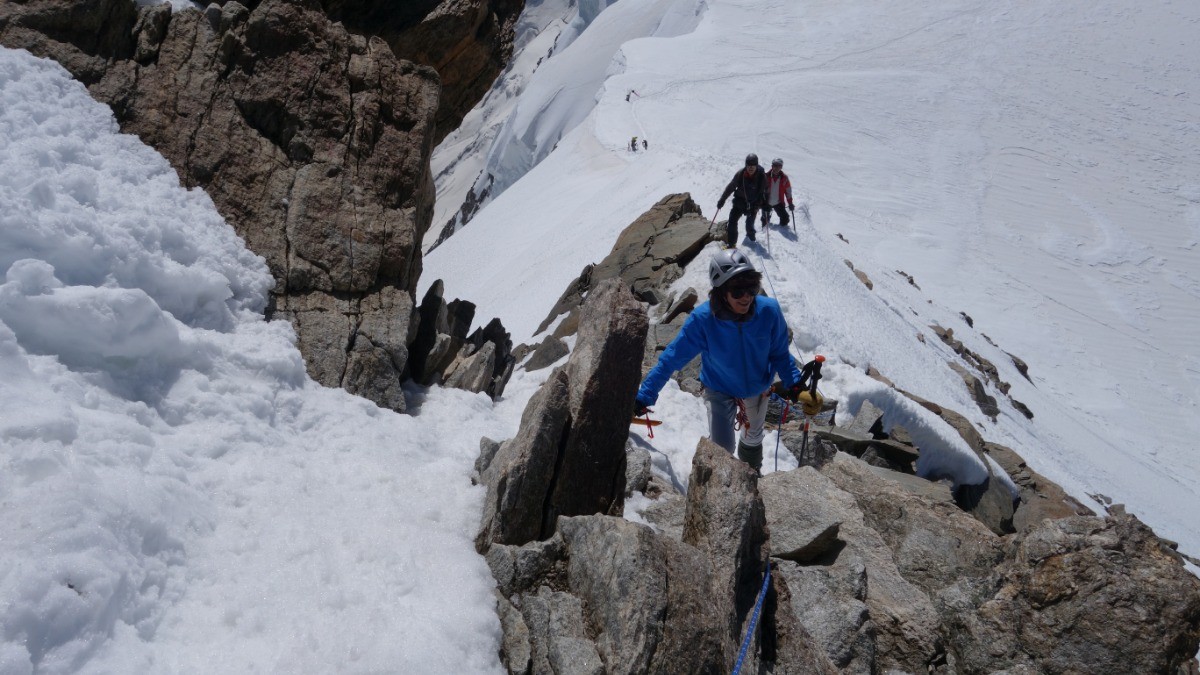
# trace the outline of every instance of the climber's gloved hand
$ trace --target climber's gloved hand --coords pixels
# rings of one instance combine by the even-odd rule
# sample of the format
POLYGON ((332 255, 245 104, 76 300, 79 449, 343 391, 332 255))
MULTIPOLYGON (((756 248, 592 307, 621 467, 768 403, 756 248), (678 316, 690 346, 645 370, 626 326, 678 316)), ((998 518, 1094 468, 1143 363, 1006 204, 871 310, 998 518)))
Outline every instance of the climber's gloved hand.
POLYGON ((719 210, 723 208, 725 203, 725 199, 719 199, 717 203, 717 209, 719 210))
POLYGON ((650 411, 649 406, 641 400, 635 400, 633 415, 634 418, 638 418, 647 415, 650 411))
POLYGON ((771 389, 772 393, 777 395, 791 403, 796 403, 802 391, 800 385, 795 385, 789 388, 781 382, 776 382, 771 389))
POLYGON ((819 414, 822 410, 824 400, 822 395, 818 392, 812 392, 804 390, 799 393, 797 400, 800 404, 805 415, 812 416, 819 414))

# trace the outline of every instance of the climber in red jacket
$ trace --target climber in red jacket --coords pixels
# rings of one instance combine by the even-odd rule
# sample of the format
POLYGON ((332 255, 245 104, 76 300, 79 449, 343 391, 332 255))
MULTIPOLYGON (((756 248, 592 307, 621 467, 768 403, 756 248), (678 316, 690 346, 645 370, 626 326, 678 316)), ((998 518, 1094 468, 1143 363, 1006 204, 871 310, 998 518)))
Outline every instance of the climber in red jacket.
POLYGON ((780 225, 786 229, 790 221, 787 209, 794 209, 794 205, 790 180, 782 170, 783 162, 782 158, 775 158, 772 162, 770 171, 766 173, 766 195, 762 211, 762 225, 765 229, 769 224, 771 211, 775 212, 779 218, 780 225), (787 210, 783 207, 786 200, 787 210))

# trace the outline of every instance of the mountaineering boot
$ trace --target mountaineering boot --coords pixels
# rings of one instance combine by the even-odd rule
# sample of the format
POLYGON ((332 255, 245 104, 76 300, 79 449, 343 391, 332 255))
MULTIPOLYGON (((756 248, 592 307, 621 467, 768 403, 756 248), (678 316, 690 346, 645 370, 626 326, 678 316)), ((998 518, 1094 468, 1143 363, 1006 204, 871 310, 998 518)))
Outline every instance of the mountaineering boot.
POLYGON ((761 470, 763 454, 763 448, 761 444, 752 446, 746 444, 739 440, 738 445, 738 457, 749 465, 752 469, 761 474, 761 470))

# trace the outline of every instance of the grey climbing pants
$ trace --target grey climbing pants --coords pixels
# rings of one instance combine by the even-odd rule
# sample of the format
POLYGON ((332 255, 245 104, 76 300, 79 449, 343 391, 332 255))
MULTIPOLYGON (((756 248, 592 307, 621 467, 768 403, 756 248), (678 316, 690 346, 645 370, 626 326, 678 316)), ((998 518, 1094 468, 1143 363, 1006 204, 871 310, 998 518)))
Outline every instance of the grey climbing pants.
MULTIPOLYGON (((736 399, 730 395, 706 389, 704 395, 709 414, 710 437, 713 442, 727 450, 730 454, 734 454, 736 445, 735 430, 737 410, 736 399)), ((744 399, 749 426, 741 431, 741 443, 750 446, 760 446, 763 441, 765 420, 768 409, 769 396, 765 393, 744 399)))

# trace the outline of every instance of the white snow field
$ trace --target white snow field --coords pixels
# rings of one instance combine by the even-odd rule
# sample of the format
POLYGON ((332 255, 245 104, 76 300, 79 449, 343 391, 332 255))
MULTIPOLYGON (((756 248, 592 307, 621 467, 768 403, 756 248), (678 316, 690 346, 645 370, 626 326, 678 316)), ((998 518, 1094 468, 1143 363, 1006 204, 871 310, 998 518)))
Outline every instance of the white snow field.
POLYGON ((419 415, 401 416, 339 390, 323 389, 308 378, 288 324, 261 320, 271 279, 262 260, 248 251, 202 191, 184 191, 168 162, 133 136, 120 135, 111 114, 56 64, 0 47, 0 343, 0 634, 0 674, 22 673, 495 672, 499 633, 487 566, 472 546, 483 494, 467 480, 482 435, 511 437, 521 408, 454 390, 416 391, 419 415))
MULTIPOLYGON (((1098 491, 1123 503, 1188 553, 1200 554, 1194 452, 1200 367, 1191 339, 1200 321, 1200 160, 1196 144, 1200 58, 1189 42, 1200 20, 1196 3, 863 3, 771 0, 580 0, 529 0, 522 39, 538 57, 520 56, 472 121, 481 139, 523 139, 521 152, 462 135, 439 148, 440 195, 466 192, 493 156, 509 187, 427 258, 423 285, 445 278, 448 294, 477 302, 480 318, 501 317, 517 342, 526 340, 582 266, 604 258, 620 230, 668 192, 690 191, 711 218, 717 195, 749 151, 781 158, 813 220, 750 249, 796 332, 799 356, 828 355, 823 391, 852 411, 867 397, 906 424, 927 452, 921 468, 973 480, 983 470, 941 422, 861 374, 871 364, 908 390, 954 408, 1081 498, 1098 491), (927 328, 935 321, 993 362, 1037 417, 1030 422, 1002 401, 997 423, 983 417, 944 361, 955 357, 927 328), (1028 361, 1032 383, 1019 376, 1002 349, 1028 361), (871 275, 874 291, 859 284, 842 259, 871 275), (633 134, 650 141, 648 153, 626 150, 633 134), (540 31, 563 42, 552 53, 540 31)), ((118 130, 110 113, 54 63, 0 47, 0 509, 0 673, 498 673, 499 628, 487 566, 472 548, 483 494, 469 479, 480 437, 511 438, 528 397, 549 373, 518 371, 500 402, 455 390, 412 388, 413 415, 398 415, 308 379, 288 324, 260 319, 271 279, 201 192, 184 190, 163 158, 118 130)), ((652 441, 636 431, 661 473, 685 487, 694 445, 705 431, 702 404, 669 384, 655 410, 665 421, 652 441)), ((678 284, 704 288, 703 256, 678 284)))
MULTIPOLYGON (((820 351, 831 358, 824 390, 853 411, 863 398, 919 416, 860 373, 873 364, 900 387, 968 414, 987 439, 1012 446, 1039 470, 1083 500, 1098 492, 1122 503, 1192 555, 1200 554, 1197 439, 1200 435, 1200 359, 1194 346, 1200 318, 1200 60, 1191 38, 1200 24, 1197 3, 1090 3, 1024 2, 850 3, 839 1, 708 0, 692 33, 628 40, 608 62, 608 76, 598 90, 543 81, 529 87, 535 112, 549 91, 574 91, 593 111, 575 127, 546 128, 561 118, 529 119, 522 93, 502 109, 487 101, 474 114, 495 116, 490 124, 522 124, 558 146, 526 174, 504 176, 510 185, 459 232, 427 255, 423 284, 445 278, 448 295, 472 299, 484 315, 499 315, 518 341, 527 340, 557 297, 586 264, 603 259, 619 231, 666 193, 688 191, 711 218, 719 194, 750 151, 766 163, 780 156, 813 222, 749 249, 767 272, 794 331, 802 359, 820 351), (1036 417, 1030 422, 1002 400, 997 422, 984 418, 945 361, 955 357, 927 328, 936 321, 992 363, 1036 417), (858 283, 842 259, 871 276, 873 292, 858 283), (1005 351, 1026 360, 1032 382, 1020 376, 1005 351), (632 135, 649 140, 649 152, 627 150, 632 135), (913 275, 918 290, 896 271, 913 275)), ((669 389, 658 408, 666 422, 650 445, 682 460, 701 432, 700 402, 669 389)), ((585 36, 640 13, 639 3, 617 2, 592 23, 585 36)), ((571 57, 582 38, 525 76, 532 84, 554 59, 571 57)), ((449 194, 460 177, 446 172, 438 194, 449 194)), ((680 0, 666 14, 697 5, 680 0)))
MULTIPOLYGON (((514 58, 480 104, 464 118, 463 124, 444 139, 432 161, 438 189, 433 225, 426 236, 425 247, 432 248, 449 220, 462 227, 460 208, 469 191, 479 195, 498 195, 554 150, 562 135, 585 119, 594 105, 594 97, 614 67, 613 60, 627 41, 649 35, 674 36, 694 29, 704 1, 650 0, 623 4, 619 13, 604 11, 617 0, 545 0, 528 3, 515 28, 514 58)), ((483 196, 480 206, 491 200, 483 196)))

